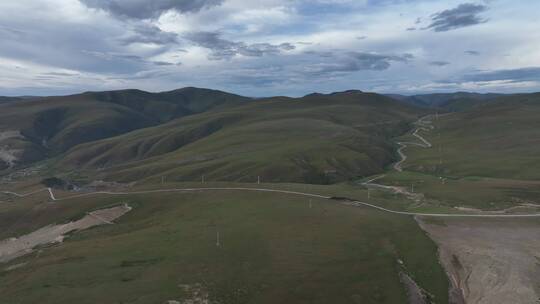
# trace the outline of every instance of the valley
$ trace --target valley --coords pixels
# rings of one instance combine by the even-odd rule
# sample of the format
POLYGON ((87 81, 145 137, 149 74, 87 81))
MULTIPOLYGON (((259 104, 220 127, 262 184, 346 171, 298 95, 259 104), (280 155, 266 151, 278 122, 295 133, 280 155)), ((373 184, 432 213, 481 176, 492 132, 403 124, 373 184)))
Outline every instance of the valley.
MULTIPOLYGON (((493 298, 505 301, 496 291, 524 287, 517 303, 527 303, 537 295, 538 287, 533 283, 536 254, 535 248, 519 246, 520 241, 497 243, 496 235, 515 233, 517 239, 529 239, 539 226, 540 207, 534 199, 536 179, 519 180, 513 172, 508 177, 486 171, 486 176, 472 176, 450 157, 460 156, 463 152, 446 153, 446 161, 441 164, 441 138, 450 138, 460 116, 469 117, 479 107, 500 107, 509 101, 494 101, 460 112, 442 115, 372 94, 352 91, 323 95, 312 95, 297 99, 270 98, 213 109, 75 146, 41 161, 6 168, 0 195, 0 239, 5 239, 0 251, 17 247, 10 238, 40 240, 14 253, 5 253, 0 292, 22 302, 33 301, 45 289, 50 302, 70 303, 88 282, 73 271, 74 267, 84 267, 98 288, 110 290, 106 299, 86 287, 83 293, 92 301, 126 301, 136 303, 188 301, 202 295, 206 302, 231 303, 290 301, 297 303, 325 303, 329 301, 361 303, 493 303, 493 298), (61 244, 49 244, 41 236, 85 220, 84 214, 93 214, 127 203, 131 211, 107 225, 69 233, 61 244), (514 265, 511 258, 519 255, 524 265, 514 265), (498 257, 491 247, 508 248, 498 257), (258 249, 251 252, 244 247, 255 242, 258 249), (305 282, 291 290, 294 279, 305 282), (481 256, 492 255, 498 266, 481 256), (495 222, 501 231, 485 228, 495 222), (47 274, 52 271, 63 275, 54 277, 47 274), (484 237, 484 248, 476 244, 484 237), (67 287, 71 296, 62 296, 67 287), (469 238, 458 237, 468 231, 469 238), (276 273, 286 273, 286 280, 276 273), (24 278, 25 285, 15 284, 24 278), (36 293, 21 292, 29 288, 36 293)), ((22 137, 6 129, 6 140, 22 137)), ((527 100, 528 112, 537 105, 527 100)), ((456 149, 448 142, 449 150, 456 149)))
POLYGON ((0 240, 0 304, 540 304, 540 60, 539 1, 327 0, 19 0, 0 2, 0 240))

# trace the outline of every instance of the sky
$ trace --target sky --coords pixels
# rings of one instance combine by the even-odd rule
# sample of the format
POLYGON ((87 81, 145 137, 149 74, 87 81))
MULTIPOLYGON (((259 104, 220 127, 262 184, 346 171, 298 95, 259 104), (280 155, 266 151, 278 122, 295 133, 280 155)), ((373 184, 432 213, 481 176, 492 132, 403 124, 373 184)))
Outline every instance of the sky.
POLYGON ((383 93, 411 94, 462 91, 514 93, 540 91, 540 0, 474 0, 468 1, 400 0, 18 0, 0 2, 0 95, 8 96, 29 95, 61 95, 81 92, 135 88, 155 92, 191 86, 217 89, 255 97, 281 95, 300 96, 314 92, 325 93, 353 89, 383 93))

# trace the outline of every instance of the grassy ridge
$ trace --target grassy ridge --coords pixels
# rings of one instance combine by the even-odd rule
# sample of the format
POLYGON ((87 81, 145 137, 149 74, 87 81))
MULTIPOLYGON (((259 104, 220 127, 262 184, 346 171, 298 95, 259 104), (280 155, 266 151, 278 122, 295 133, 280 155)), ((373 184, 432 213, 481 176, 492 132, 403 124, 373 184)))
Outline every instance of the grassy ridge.
MULTIPOLYGON (((436 258, 436 247, 418 227, 412 218, 387 214, 370 209, 349 207, 314 199, 310 209, 307 198, 278 194, 243 193, 239 192, 209 192, 185 194, 159 194, 136 196, 125 198, 135 209, 113 226, 103 226, 76 234, 63 245, 47 249, 38 254, 19 259, 10 264, 25 262, 29 264, 15 270, 0 273, 0 294, 14 303, 31 303, 37 301, 56 303, 161 303, 168 300, 184 300, 191 296, 182 285, 199 286, 213 299, 223 303, 405 303, 405 290, 398 278, 400 268, 397 259, 402 259, 413 277, 429 292, 434 295, 437 303, 447 303, 447 279, 436 258), (220 232, 220 248, 216 247, 216 229, 220 232)), ((90 209, 117 203, 119 198, 89 198, 77 200, 77 210, 90 209)), ((56 221, 61 221, 77 215, 73 202, 57 202, 56 221)))
POLYGON ((228 93, 210 90, 193 88, 186 88, 169 92, 157 93, 152 93, 136 90, 130 90, 103 92, 89 92, 70 96, 48 97, 35 100, 25 100, 4 104, 0 113, 0 132, 11 131, 18 131, 20 136, 0 141, 1 146, 16 151, 17 164, 26 164, 59 154, 78 144, 115 136, 137 129, 156 125, 176 118, 217 108, 237 105, 248 100, 247 98, 228 93))
POLYGON ((131 181, 145 179, 159 179, 163 176, 170 180, 183 181, 200 180, 203 174, 207 180, 253 182, 259 175, 264 181, 277 182, 291 181, 323 184, 381 172, 386 165, 396 158, 391 138, 406 131, 421 111, 379 95, 356 92, 345 92, 328 95, 312 95, 297 99, 283 98, 274 98, 256 101, 243 106, 186 117, 166 124, 133 132, 114 138, 78 146, 68 152, 59 163, 58 167, 85 168, 89 170, 100 168, 105 177, 114 180, 131 181))

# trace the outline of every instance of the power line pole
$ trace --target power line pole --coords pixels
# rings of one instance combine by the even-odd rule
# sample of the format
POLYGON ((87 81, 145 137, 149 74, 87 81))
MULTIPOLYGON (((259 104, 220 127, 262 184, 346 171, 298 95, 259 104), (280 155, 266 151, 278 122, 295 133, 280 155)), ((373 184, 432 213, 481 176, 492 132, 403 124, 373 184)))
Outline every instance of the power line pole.
POLYGON ((260 176, 258 176, 257 184, 260 184, 261 182, 260 176))
POLYGON ((220 235, 219 231, 216 231, 216 247, 220 247, 221 243, 220 245, 220 235))

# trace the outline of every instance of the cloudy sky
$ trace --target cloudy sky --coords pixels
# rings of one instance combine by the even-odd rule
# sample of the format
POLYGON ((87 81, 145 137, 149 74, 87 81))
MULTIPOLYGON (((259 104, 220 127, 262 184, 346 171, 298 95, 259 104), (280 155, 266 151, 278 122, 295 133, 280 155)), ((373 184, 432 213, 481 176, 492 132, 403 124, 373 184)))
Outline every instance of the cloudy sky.
POLYGON ((50 95, 74 93, 82 91, 136 88, 152 91, 162 91, 188 86, 215 88, 251 96, 285 95, 298 96, 313 92, 329 92, 349 89, 406 94, 455 91, 460 90, 486 92, 540 92, 540 0, 472 0, 468 1, 404 0, 19 0, 0 1, 0 95, 50 95))

